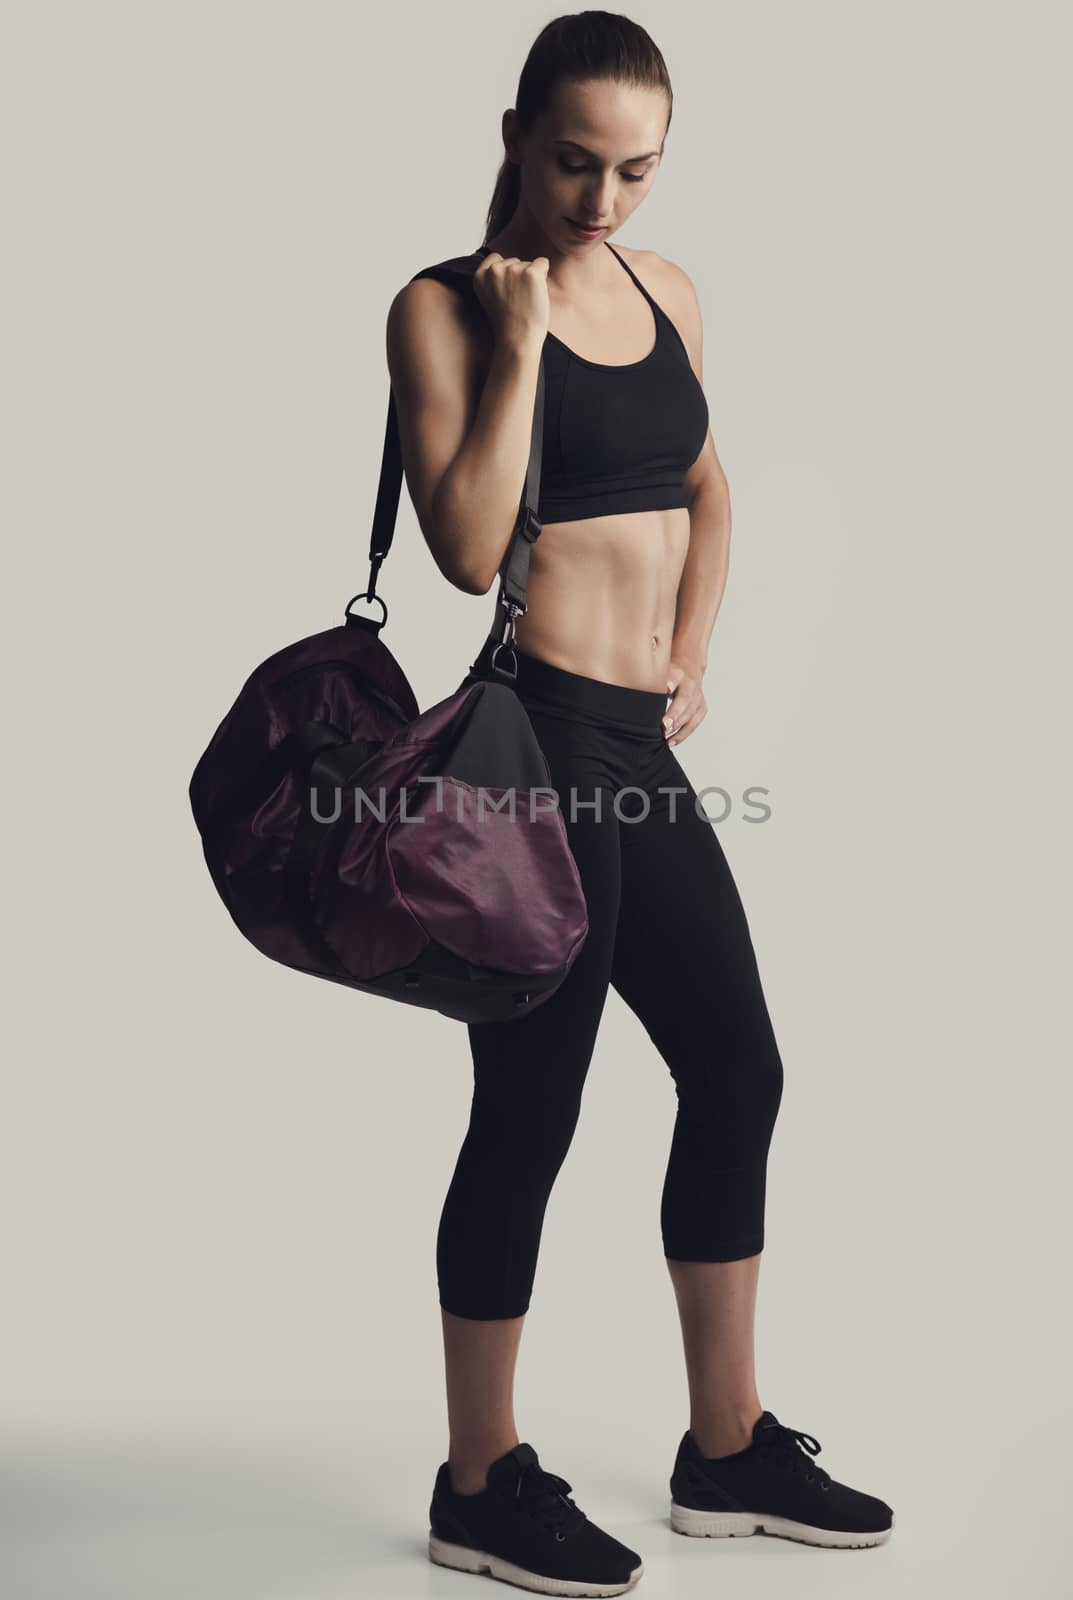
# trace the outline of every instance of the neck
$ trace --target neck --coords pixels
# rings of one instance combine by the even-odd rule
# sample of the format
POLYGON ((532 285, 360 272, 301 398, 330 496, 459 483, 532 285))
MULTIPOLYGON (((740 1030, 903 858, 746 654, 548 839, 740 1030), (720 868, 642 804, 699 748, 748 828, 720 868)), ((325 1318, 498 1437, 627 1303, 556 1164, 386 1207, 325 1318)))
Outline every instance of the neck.
POLYGON ((497 235, 488 240, 485 247, 507 257, 531 260, 542 254, 549 259, 549 281, 568 291, 590 288, 605 280, 610 264, 605 234, 597 242, 581 243, 573 248, 554 248, 543 231, 528 214, 518 212, 497 235))

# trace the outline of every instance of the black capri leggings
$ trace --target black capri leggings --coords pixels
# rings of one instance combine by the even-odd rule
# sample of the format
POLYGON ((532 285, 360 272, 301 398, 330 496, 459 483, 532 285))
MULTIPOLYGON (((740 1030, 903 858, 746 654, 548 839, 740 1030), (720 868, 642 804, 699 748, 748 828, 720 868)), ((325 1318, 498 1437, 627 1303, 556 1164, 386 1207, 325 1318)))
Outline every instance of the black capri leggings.
MULTIPOLYGON (((546 1204, 573 1135, 609 982, 641 1021, 674 1079, 678 1108, 661 1200, 661 1232, 665 1256, 680 1260, 730 1262, 762 1250, 767 1157, 784 1078, 743 907, 712 823, 697 813, 696 793, 661 731, 667 696, 573 674, 518 649, 516 686, 547 759, 588 905, 590 932, 570 972, 556 993, 523 1017, 468 1026, 475 1080, 469 1125, 443 1206, 436 1244, 439 1302, 448 1312, 474 1319, 514 1318, 529 1309, 546 1204)), ((466 681, 489 675, 487 640, 466 681)))

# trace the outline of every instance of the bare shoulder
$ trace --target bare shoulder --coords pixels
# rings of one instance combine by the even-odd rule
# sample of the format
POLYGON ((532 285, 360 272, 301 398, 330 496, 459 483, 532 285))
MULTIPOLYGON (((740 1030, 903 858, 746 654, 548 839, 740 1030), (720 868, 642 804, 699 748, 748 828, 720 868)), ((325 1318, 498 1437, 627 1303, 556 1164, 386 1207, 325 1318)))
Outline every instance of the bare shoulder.
POLYGON ((426 279, 407 282, 395 293, 388 310, 386 327, 388 360, 394 382, 425 365, 425 356, 431 352, 446 338, 450 338, 458 320, 457 296, 445 285, 426 279))
POLYGON ((676 325, 688 345, 699 344, 701 337, 701 312, 698 298, 693 282, 683 267, 654 251, 616 246, 629 266, 676 325))
POLYGON ((651 250, 621 248, 623 258, 678 331, 699 378, 703 370, 703 335, 701 311, 697 294, 691 279, 683 267, 651 250))
POLYGON ((457 369, 458 362, 474 360, 480 351, 481 321, 469 296, 438 280, 423 278, 408 282, 397 291, 389 307, 387 318, 388 359, 392 368, 415 364, 422 367, 447 361, 457 369))

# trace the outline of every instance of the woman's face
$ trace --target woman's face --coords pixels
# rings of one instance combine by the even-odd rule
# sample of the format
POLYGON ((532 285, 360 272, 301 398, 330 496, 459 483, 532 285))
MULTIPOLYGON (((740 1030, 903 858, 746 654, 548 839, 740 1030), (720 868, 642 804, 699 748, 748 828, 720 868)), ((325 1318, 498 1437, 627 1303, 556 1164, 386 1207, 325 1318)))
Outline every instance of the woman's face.
POLYGON ((553 248, 581 252, 597 245, 620 228, 647 195, 655 179, 668 120, 668 98, 663 90, 597 80, 580 83, 561 83, 550 105, 527 135, 521 135, 516 146, 522 169, 521 201, 553 248), (572 224, 586 224, 598 230, 587 236, 572 224))

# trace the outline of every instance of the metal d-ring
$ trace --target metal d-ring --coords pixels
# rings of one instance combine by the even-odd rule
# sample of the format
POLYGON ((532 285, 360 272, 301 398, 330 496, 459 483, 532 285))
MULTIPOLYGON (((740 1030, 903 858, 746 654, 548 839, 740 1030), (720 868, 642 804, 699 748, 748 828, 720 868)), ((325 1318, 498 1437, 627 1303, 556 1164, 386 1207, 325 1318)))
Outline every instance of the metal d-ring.
POLYGON ((517 658, 512 642, 501 640, 493 648, 490 655, 490 668, 514 680, 517 680, 517 658), (503 650, 509 651, 513 659, 514 666, 512 671, 508 671, 505 667, 497 667, 496 662, 498 654, 503 650))
POLYGON ((506 617, 502 627, 501 637, 490 654, 490 667, 515 680, 518 674, 517 657, 514 649, 516 618, 526 612, 526 604, 504 599, 503 601, 506 617), (513 658, 514 666, 512 671, 496 666, 497 656, 504 649, 509 651, 513 658))
MULTIPOLYGON (((372 594, 368 591, 363 591, 356 595, 348 602, 345 612, 347 618, 351 617, 351 607, 355 601, 363 598, 377 601, 383 609, 383 616, 379 623, 372 624, 379 629, 385 625, 388 614, 388 609, 382 595, 372 594)), ((353 617, 354 621, 372 622, 372 618, 363 618, 353 617)))

